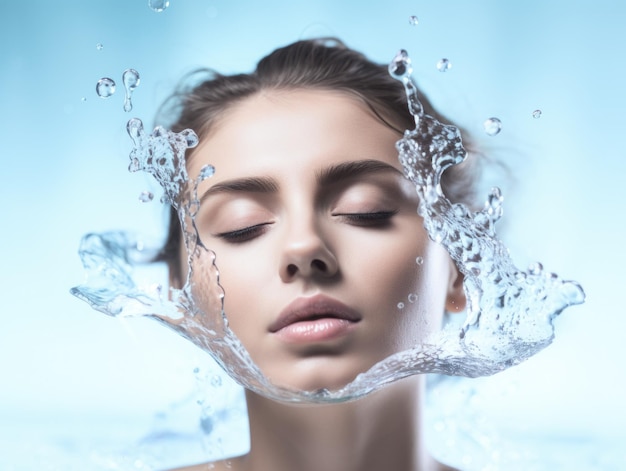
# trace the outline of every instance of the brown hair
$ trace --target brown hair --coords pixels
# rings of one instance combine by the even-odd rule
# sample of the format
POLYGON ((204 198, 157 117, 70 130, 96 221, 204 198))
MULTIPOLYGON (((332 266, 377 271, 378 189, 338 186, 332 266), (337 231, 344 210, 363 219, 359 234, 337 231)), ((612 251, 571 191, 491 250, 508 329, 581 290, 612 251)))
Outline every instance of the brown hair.
MULTIPOLYGON (((246 98, 265 90, 314 89, 341 91, 351 94, 362 100, 383 123, 402 134, 405 129, 414 129, 414 120, 408 109, 404 86, 389 75, 388 66, 374 63, 358 52, 349 48, 338 39, 325 38, 299 41, 276 50, 259 61, 255 70, 249 74, 225 75, 208 70, 209 78, 190 88, 182 88, 170 97, 161 109, 160 115, 176 116, 174 122, 162 123, 172 131, 179 132, 188 128, 194 130, 200 139, 206 136, 221 114, 230 107, 246 98)), ((454 202, 462 202, 473 208, 477 182, 473 166, 465 162, 447 170, 442 177, 442 186, 447 197, 454 202)), ((177 259, 181 241, 180 226, 176 211, 171 209, 168 238, 158 259, 169 263, 173 276, 181 279, 177 259)), ((435 110, 427 98, 421 92, 419 96, 425 113, 446 124, 454 124, 435 110)), ((464 146, 471 154, 473 149, 468 134, 461 129, 464 146)))

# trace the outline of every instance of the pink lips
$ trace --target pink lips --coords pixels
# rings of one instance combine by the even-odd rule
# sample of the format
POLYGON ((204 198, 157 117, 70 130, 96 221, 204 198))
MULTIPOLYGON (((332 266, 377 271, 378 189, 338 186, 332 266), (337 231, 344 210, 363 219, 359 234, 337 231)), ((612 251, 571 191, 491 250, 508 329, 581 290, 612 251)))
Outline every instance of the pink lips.
POLYGON ((290 343, 298 343, 317 342, 335 339, 348 333, 361 318, 357 312, 338 301, 323 295, 317 295, 312 297, 296 299, 283 310, 276 321, 270 325, 269 331, 278 335, 281 339, 290 343))

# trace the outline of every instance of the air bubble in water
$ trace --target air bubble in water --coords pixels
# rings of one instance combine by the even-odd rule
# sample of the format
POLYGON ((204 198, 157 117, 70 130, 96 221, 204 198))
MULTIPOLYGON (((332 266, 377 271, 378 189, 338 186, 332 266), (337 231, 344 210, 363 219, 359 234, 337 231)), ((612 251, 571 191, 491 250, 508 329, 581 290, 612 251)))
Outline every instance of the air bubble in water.
POLYGON ((131 95, 134 90, 140 83, 140 78, 139 73, 135 70, 131 68, 124 71, 122 78, 125 89, 124 111, 128 112, 132 110, 131 95))
POLYGON ((423 257, 419 256, 417 257, 416 258, 416 264, 421 266, 422 264, 423 266, 424 261, 423 257))
POLYGON ((148 0, 148 4, 151 9, 156 12, 161 12, 168 8, 169 6, 169 0, 148 0))
POLYGON ((491 117, 484 121, 483 126, 485 131, 487 135, 492 136, 499 134, 502 128, 501 120, 495 117, 491 117))
POLYGON ((402 308, 403 310, 405 306, 403 302, 399 302, 397 305, 397 308, 401 310, 402 308))
POLYGON ((111 96, 115 93, 116 87, 115 81, 109 78, 105 77, 98 80, 96 87, 96 91, 98 95, 102 98, 107 98, 111 96))
POLYGON ((149 191, 142 191, 139 196, 139 200, 144 203, 152 201, 154 197, 153 193, 149 191))
POLYGON ((533 111, 532 116, 533 118, 537 119, 541 117, 542 115, 542 111, 539 109, 537 109, 533 111))
POLYGON ((451 62, 446 58, 441 58, 437 63, 437 69, 441 72, 445 72, 449 70, 452 66, 451 62))
POLYGON ((408 301, 411 303, 413 303, 417 301, 418 297, 418 295, 414 293, 410 293, 408 296, 408 301))
POLYGON ((411 15, 409 18, 409 23, 413 26, 417 26, 419 22, 418 17, 414 15, 411 15))

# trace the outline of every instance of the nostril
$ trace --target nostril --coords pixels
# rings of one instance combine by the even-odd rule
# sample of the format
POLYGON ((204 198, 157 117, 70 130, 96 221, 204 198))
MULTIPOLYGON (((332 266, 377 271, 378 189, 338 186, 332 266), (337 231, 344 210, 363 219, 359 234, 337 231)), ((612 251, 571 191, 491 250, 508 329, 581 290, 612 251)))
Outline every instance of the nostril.
POLYGON ((311 267, 322 272, 327 272, 328 268, 327 264, 323 261, 318 259, 314 259, 311 263, 311 267))
POLYGON ((287 273, 289 277, 293 277, 298 271, 298 270, 297 266, 293 264, 289 264, 287 267, 287 273))

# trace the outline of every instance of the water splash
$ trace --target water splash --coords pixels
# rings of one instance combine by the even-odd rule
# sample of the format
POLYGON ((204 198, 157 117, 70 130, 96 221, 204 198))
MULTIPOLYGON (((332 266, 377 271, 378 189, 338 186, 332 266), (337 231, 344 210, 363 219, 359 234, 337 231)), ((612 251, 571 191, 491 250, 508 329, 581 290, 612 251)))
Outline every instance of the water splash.
MULTIPOLYGON (((144 171, 153 175, 165 191, 162 199, 177 210, 188 255, 187 283, 180 289, 170 289, 166 296, 160 286, 137 287, 133 281, 132 265, 152 260, 157 252, 148 249, 139 241, 122 233, 90 234, 83 239, 80 252, 88 277, 85 284, 72 289, 72 293, 106 314, 114 316, 152 316, 209 353, 226 372, 243 386, 273 399, 294 402, 343 402, 363 396, 401 378, 415 374, 434 373, 472 377, 496 373, 527 359, 551 343, 554 336, 553 320, 565 307, 584 302, 584 292, 577 283, 561 279, 538 264, 524 271, 515 267, 506 248, 496 236, 494 225, 502 215, 503 196, 498 188, 491 189, 482 210, 473 211, 464 205, 450 203, 439 184, 445 170, 464 161, 467 156, 457 127, 442 124, 424 112, 411 76, 412 66, 407 51, 400 51, 389 64, 389 73, 404 84, 409 109, 415 120, 415 129, 406 131, 396 145, 405 176, 413 183, 420 200, 418 211, 430 238, 444 246, 464 276, 464 289, 468 301, 467 316, 461 329, 447 328, 431 336, 426 342, 386 358, 339 390, 300 391, 277 387, 264 376, 230 328, 223 307, 224 293, 220 285, 214 252, 203 245, 195 225, 195 216, 198 210, 197 188, 200 183, 214 174, 215 169, 207 164, 194 181, 189 178, 185 165, 185 152, 198 144, 198 137, 190 130, 175 133, 159 127, 147 135, 139 118, 130 119, 127 128, 134 145, 130 155, 130 171, 144 171), (194 271, 203 275, 193 277, 194 271)), ((416 257, 416 266, 424 263, 423 257, 416 257)))
POLYGON ((138 72, 131 68, 126 70, 125 70, 122 76, 122 80, 125 88, 124 111, 129 112, 132 110, 132 106, 131 97, 133 91, 139 86, 140 82, 140 77, 138 72))
POLYGON ((96 85, 96 91, 98 95, 102 98, 107 98, 111 96, 115 93, 116 89, 116 85, 114 80, 106 77, 99 79, 96 85))

